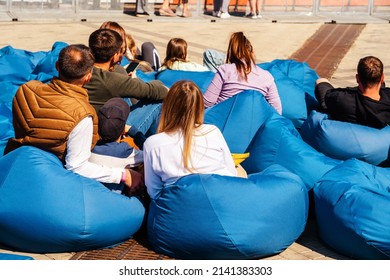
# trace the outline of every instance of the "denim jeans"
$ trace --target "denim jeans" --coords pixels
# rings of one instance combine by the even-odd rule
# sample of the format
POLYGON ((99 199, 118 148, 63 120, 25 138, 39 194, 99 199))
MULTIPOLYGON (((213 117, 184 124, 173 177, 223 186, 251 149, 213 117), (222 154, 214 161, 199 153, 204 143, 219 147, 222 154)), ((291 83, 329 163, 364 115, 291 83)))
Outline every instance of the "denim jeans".
POLYGON ((150 102, 142 100, 135 104, 130 107, 130 113, 128 118, 126 122, 129 125, 134 126, 146 136, 152 135, 156 133, 160 117, 162 102, 150 102))

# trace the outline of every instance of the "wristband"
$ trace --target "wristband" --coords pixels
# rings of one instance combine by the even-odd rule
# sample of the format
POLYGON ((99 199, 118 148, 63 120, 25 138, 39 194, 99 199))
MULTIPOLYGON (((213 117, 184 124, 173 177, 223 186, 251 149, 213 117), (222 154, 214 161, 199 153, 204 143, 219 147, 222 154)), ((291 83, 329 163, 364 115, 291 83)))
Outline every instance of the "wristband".
POLYGON ((123 182, 125 182, 126 178, 126 171, 125 169, 122 173, 121 182, 120 180, 121 184, 123 182))

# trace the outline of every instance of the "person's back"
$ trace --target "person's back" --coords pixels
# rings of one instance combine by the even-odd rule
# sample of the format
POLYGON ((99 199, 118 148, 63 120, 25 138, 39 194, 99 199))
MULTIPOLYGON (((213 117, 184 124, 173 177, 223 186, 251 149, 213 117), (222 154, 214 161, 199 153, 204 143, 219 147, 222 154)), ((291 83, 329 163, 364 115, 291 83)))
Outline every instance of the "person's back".
POLYGON ((382 128, 390 124, 390 88, 383 87, 384 79, 382 62, 376 57, 370 56, 363 58, 359 61, 356 78, 358 83, 358 87, 334 88, 328 80, 322 78, 318 79, 315 90, 316 97, 320 104, 320 110, 329 114, 331 118, 335 120, 354 123, 377 128, 382 128))
POLYGON ((166 56, 162 65, 158 70, 161 71, 168 69, 172 70, 191 71, 210 71, 207 67, 188 60, 188 55, 187 51, 188 45, 184 39, 180 38, 173 38, 169 40, 166 49, 166 56))
POLYGON ((149 195, 153 199, 157 198, 165 185, 173 183, 181 177, 195 173, 216 174, 232 176, 237 176, 237 172, 230 152, 226 142, 218 128, 213 125, 203 124, 204 108, 203 100, 201 91, 193 82, 187 81, 179 81, 172 86, 163 104, 161 119, 158 130, 159 133, 148 138, 144 145, 144 153, 145 181, 149 195))
POLYGON ((146 83, 140 79, 131 77, 117 71, 109 71, 112 67, 120 62, 123 56, 122 47, 123 40, 117 32, 107 29, 98 29, 91 34, 89 38, 89 45, 95 58, 95 63, 90 82, 84 86, 88 91, 90 103, 94 106, 97 112, 103 104, 108 100, 115 97, 143 99, 149 101, 161 101, 167 93, 167 89, 160 81, 156 80, 146 83))
POLYGON ((278 90, 273 77, 268 71, 262 69, 255 64, 254 52, 251 44, 244 34, 241 32, 232 33, 229 43, 226 59, 226 63, 218 67, 215 75, 204 95, 204 103, 206 108, 213 106, 245 90, 256 90, 263 94, 265 98, 277 111, 280 115, 282 112, 282 106, 278 90))
MULTIPOLYGON (((87 92, 80 86, 70 82, 74 77, 67 78, 71 75, 62 70, 62 79, 55 78, 47 84, 35 80, 27 82, 18 89, 13 101, 13 121, 15 132, 15 138, 10 139, 5 150, 6 153, 22 145, 32 145, 55 154, 64 162, 66 154, 66 147, 69 136, 75 126, 86 117, 91 116, 94 123, 94 135, 92 145, 94 145, 98 139, 97 130, 97 119, 96 112, 90 104, 89 105, 87 92)), ((60 63, 64 64, 71 59, 69 57, 73 52, 76 56, 81 56, 78 52, 88 53, 81 45, 69 46, 65 55, 61 54, 60 63)), ((78 73, 73 75, 81 79, 88 66, 87 62, 85 66, 78 68, 78 73)), ((92 55, 89 61, 91 67, 93 63, 92 55)))

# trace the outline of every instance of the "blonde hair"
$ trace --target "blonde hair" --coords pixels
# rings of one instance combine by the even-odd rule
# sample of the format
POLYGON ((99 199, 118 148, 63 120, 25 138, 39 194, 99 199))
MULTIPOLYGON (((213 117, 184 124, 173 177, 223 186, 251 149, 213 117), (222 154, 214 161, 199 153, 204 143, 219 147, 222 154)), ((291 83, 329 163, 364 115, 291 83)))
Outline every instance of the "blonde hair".
POLYGON ((226 63, 234 63, 240 76, 247 82, 247 76, 252 70, 252 64, 256 64, 255 63, 254 51, 251 43, 246 37, 243 32, 236 32, 231 35, 229 43, 227 52, 226 63))
POLYGON ((203 124, 204 116, 204 105, 202 92, 194 82, 183 80, 177 82, 172 86, 163 102, 159 126, 158 127, 157 132, 163 132, 170 133, 178 131, 182 133, 184 141, 183 152, 183 160, 184 166, 188 171, 193 172, 190 167, 191 159, 191 149, 194 132, 196 128, 203 124))
POLYGON ((186 62, 187 60, 187 49, 188 45, 186 41, 184 39, 180 38, 172 38, 168 43, 166 49, 166 56, 162 65, 162 66, 166 66, 169 69, 171 69, 174 62, 179 61, 186 62))

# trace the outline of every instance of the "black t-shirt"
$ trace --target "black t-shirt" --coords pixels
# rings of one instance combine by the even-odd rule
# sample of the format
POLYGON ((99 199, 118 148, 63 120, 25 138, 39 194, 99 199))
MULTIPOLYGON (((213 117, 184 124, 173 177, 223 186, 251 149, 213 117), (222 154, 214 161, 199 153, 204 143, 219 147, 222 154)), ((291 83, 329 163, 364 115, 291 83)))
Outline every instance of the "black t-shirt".
POLYGON ((322 86, 326 91, 324 95, 324 102, 326 106, 326 111, 332 119, 342 121, 360 124, 376 128, 382 128, 390 124, 390 88, 381 88, 380 93, 381 99, 377 101, 363 95, 357 87, 349 88, 333 88, 328 86, 330 85, 326 83, 322 83, 317 86, 322 86))

